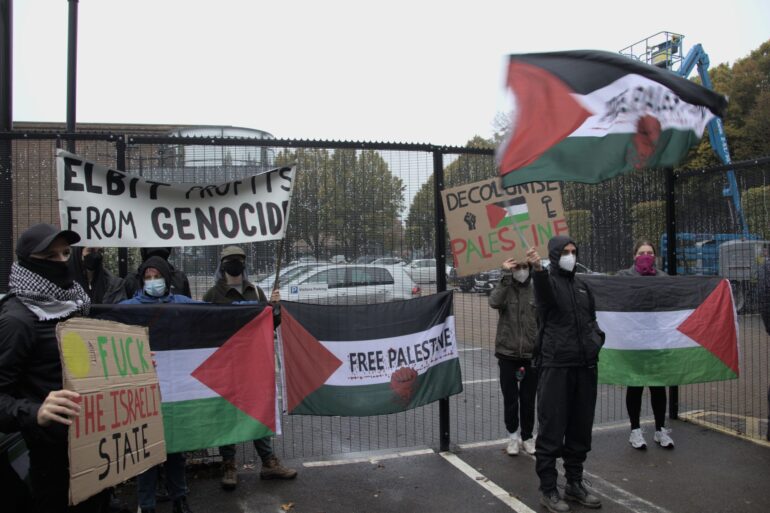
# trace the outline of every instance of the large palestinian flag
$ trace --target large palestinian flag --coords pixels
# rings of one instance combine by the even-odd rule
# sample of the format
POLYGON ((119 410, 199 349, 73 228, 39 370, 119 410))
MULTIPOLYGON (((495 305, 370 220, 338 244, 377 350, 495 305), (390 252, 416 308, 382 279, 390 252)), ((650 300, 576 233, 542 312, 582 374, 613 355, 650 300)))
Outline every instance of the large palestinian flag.
POLYGON ((261 438, 277 432, 275 368, 272 309, 254 305, 240 306, 197 304, 153 304, 149 305, 100 305, 92 307, 92 317, 149 327, 150 347, 154 351, 161 392, 165 437, 168 453, 201 449, 261 438))
POLYGON ((636 169, 675 166, 701 138, 705 127, 715 115, 721 117, 726 107, 726 98, 668 71, 614 53, 595 51, 569 51, 548 53, 511 55, 507 83, 516 99, 511 131, 498 150, 500 172, 505 187, 532 181, 568 181, 596 183, 636 169))
POLYGON ((583 277, 589 284, 595 298, 598 324, 606 334, 606 341, 599 355, 599 379, 601 383, 634 386, 670 386, 733 379, 739 375, 738 324, 729 281, 718 277, 583 277))
POLYGON ((283 394, 284 408, 292 414, 348 416, 365 416, 394 413, 417 407, 462 392, 462 387, 451 291, 415 299, 371 305, 332 306, 282 302, 282 320, 278 335, 282 352, 283 394))

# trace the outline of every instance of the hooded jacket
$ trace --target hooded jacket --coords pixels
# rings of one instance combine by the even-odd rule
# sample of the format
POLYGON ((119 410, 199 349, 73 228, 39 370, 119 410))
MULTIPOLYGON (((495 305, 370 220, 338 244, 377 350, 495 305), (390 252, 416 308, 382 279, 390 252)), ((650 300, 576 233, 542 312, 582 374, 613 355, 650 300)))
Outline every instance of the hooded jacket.
POLYGON ((69 262, 70 267, 74 275, 74 279, 79 283, 88 294, 93 304, 115 304, 127 298, 125 291, 124 280, 114 275, 107 270, 102 263, 94 272, 93 281, 89 283, 87 272, 82 257, 84 247, 73 246, 69 262))
POLYGON ((566 236, 555 236, 548 243, 550 265, 547 269, 533 272, 533 278, 536 300, 540 321, 540 326, 536 351, 536 365, 544 367, 556 367, 595 366, 598 360, 598 353, 604 341, 604 333, 600 330, 596 321, 594 298, 587 284, 575 278, 575 271, 567 271, 559 267, 559 260, 564 246, 575 242, 566 236))
POLYGON ((190 297, 192 296, 189 281, 184 272, 174 267, 168 260, 171 254, 171 248, 141 248, 140 251, 143 261, 136 273, 126 276, 125 283, 126 296, 130 298, 143 288, 143 272, 142 267, 148 258, 157 257, 165 261, 169 269, 171 290, 171 294, 181 294, 190 297))
POLYGON ((142 283, 143 285, 145 271, 149 268, 154 268, 158 270, 166 283, 166 295, 158 297, 147 295, 144 291, 144 287, 141 285, 132 298, 122 301, 121 304, 143 304, 166 303, 200 303, 200 301, 194 300, 185 295, 173 293, 172 280, 172 276, 169 264, 161 256, 150 256, 139 268, 138 276, 142 277, 142 283))
POLYGON ((532 359, 537 333, 537 316, 531 282, 531 277, 522 283, 513 278, 513 274, 509 271, 504 271, 501 279, 490 293, 489 300, 489 306, 497 310, 499 314, 495 343, 495 356, 504 359, 532 359))

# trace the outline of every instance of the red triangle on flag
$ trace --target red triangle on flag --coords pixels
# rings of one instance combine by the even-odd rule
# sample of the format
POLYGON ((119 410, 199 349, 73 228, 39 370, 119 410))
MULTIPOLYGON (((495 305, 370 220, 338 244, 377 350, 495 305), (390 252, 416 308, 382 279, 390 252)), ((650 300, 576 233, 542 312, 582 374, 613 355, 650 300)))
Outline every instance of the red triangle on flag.
POLYGON ((289 413, 311 393, 321 387, 336 370, 342 365, 342 361, 327 349, 296 320, 287 310, 283 308, 281 322, 281 337, 283 346, 284 368, 287 406, 289 413))
POLYGON ((506 210, 493 204, 487 204, 486 207, 486 211, 490 226, 490 228, 497 228, 498 224, 505 218, 507 214, 506 210))
POLYGON ((728 280, 722 280, 719 284, 709 295, 677 329, 684 334, 708 350, 718 358, 738 376, 739 372, 737 337, 737 328, 733 300, 728 280))
POLYGON ((508 85, 516 97, 516 117, 511 138, 504 147, 500 159, 500 174, 504 175, 510 172, 528 165, 535 161, 547 150, 579 128, 592 113, 582 106, 572 95, 573 91, 559 78, 542 68, 519 61, 511 60, 508 71, 508 85))
POLYGON ((275 362, 273 336, 273 310, 268 307, 232 335, 225 343, 194 370, 191 375, 245 413, 276 432, 275 381, 275 362))

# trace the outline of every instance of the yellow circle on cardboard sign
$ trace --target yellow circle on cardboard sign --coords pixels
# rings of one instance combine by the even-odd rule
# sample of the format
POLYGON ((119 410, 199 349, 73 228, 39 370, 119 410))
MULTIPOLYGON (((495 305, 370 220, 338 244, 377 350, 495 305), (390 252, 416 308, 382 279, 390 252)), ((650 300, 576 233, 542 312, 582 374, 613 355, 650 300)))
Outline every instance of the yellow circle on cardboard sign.
POLYGON ((71 375, 76 378, 83 378, 88 376, 90 372, 90 363, 88 345, 78 333, 70 331, 65 334, 62 339, 62 354, 65 365, 71 375))

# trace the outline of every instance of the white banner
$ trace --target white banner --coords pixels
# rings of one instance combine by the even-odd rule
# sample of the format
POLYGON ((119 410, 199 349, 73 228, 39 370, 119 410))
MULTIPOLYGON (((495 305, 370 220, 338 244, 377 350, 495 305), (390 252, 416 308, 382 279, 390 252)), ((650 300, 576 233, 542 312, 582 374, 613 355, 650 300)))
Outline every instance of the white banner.
POLYGON ((73 230, 81 236, 80 245, 91 247, 151 247, 220 245, 275 240, 283 238, 287 223, 295 167, 286 167, 234 181, 221 183, 164 183, 102 166, 62 150, 57 150, 57 166, 59 209, 62 229, 73 230))

